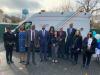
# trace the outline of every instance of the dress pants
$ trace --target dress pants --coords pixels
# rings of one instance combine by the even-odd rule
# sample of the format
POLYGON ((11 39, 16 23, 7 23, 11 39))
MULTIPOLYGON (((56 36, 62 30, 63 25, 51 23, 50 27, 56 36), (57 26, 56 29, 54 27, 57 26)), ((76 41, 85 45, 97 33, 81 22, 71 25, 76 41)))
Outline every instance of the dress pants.
POLYGON ((88 52, 85 52, 83 55, 83 65, 85 66, 89 66, 90 64, 92 54, 88 52))
POLYGON ((40 55, 41 61, 44 61, 42 60, 47 61, 47 45, 45 43, 41 45, 40 48, 40 55))
POLYGON ((59 44, 58 55, 59 58, 64 58, 65 52, 65 43, 63 42, 62 42, 59 44))
POLYGON ((67 59, 72 59, 73 57, 73 53, 72 46, 69 42, 69 40, 66 44, 66 53, 67 59))
POLYGON ((56 60, 58 56, 58 46, 52 46, 52 59, 56 60))
POLYGON ((73 59, 74 57, 74 62, 76 65, 78 61, 79 51, 75 51, 73 57, 74 55, 73 59))
POLYGON ((6 58, 7 62, 12 62, 12 56, 13 50, 13 46, 10 46, 6 47, 6 58))
POLYGON ((30 47, 28 47, 27 56, 27 64, 29 64, 31 56, 32 56, 32 62, 34 65, 35 61, 35 49, 34 42, 31 42, 30 45, 30 47))

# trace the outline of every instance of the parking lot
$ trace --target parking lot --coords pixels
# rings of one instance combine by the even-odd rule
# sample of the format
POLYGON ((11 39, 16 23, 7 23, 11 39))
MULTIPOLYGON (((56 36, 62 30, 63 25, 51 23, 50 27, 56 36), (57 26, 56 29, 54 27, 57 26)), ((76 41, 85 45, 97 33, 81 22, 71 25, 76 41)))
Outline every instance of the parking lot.
POLYGON ((2 50, 1 49, 5 49, 2 47, 3 45, 0 45, 1 47, 0 49, 0 71, 0 75, 100 75, 100 64, 98 63, 93 59, 92 58, 92 62, 89 69, 85 69, 81 67, 82 61, 81 56, 80 54, 80 59, 78 64, 77 65, 73 65, 69 60, 65 60, 59 59, 59 63, 55 64, 53 64, 50 60, 47 62, 40 62, 39 54, 36 54, 36 62, 37 64, 35 65, 31 64, 27 66, 25 66, 19 63, 19 59, 18 57, 19 53, 14 52, 13 57, 14 64, 9 65, 6 63, 5 56, 5 52, 6 51, 2 50))

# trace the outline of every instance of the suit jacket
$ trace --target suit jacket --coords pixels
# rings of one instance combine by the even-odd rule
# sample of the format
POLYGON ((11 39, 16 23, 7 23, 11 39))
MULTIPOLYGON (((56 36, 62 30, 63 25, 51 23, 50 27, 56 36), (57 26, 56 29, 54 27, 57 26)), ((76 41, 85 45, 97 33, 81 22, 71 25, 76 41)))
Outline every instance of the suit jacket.
POLYGON ((15 40, 16 52, 20 51, 19 50, 19 36, 18 38, 19 32, 18 31, 14 34, 16 34, 15 39, 15 40))
POLYGON ((10 46, 13 46, 15 42, 15 37, 13 33, 5 32, 3 36, 4 44, 5 49, 6 48, 10 46))
POLYGON ((70 28, 68 28, 67 31, 68 36, 67 37, 67 43, 66 41, 67 46, 72 46, 72 40, 75 34, 76 30, 77 29, 72 28, 72 32, 70 34, 70 28))
POLYGON ((88 48, 87 43, 88 45, 88 38, 86 37, 83 41, 83 53, 87 53, 86 52, 93 54, 95 53, 95 49, 97 46, 97 42, 96 38, 93 38, 93 41, 92 41, 90 50, 86 49, 88 48))
MULTIPOLYGON (((29 31, 26 31, 26 38, 25 43, 27 47, 30 47, 31 40, 31 30, 27 30, 29 31)), ((39 35, 37 30, 35 30, 35 36, 36 37, 33 37, 34 46, 37 47, 39 44, 39 35)), ((34 34, 34 33, 32 33, 33 36, 34 34)))
POLYGON ((39 32, 39 41, 41 46, 44 45, 48 45, 48 40, 49 36, 48 31, 45 30, 45 35, 44 37, 41 29, 39 32))
POLYGON ((72 32, 70 34, 70 28, 68 28, 67 31, 68 37, 73 37, 76 31, 76 29, 72 28, 72 32))

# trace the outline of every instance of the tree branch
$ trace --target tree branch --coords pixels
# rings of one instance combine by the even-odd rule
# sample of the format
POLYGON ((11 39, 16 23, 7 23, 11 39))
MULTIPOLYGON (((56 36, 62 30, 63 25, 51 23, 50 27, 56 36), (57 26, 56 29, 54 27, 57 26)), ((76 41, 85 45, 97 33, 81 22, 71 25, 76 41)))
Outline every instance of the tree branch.
POLYGON ((95 1, 94 5, 90 8, 90 12, 93 8, 94 10, 94 7, 97 5, 98 1, 95 1))
POLYGON ((100 10, 100 8, 99 8, 92 10, 91 14, 92 13, 96 11, 100 10))

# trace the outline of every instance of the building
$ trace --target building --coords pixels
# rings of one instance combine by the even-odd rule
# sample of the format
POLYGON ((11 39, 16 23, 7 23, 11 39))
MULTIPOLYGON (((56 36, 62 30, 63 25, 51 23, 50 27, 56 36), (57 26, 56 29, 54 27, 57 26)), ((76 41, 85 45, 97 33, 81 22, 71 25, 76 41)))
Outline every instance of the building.
POLYGON ((0 22, 3 22, 4 14, 0 12, 0 22))
POLYGON ((96 23, 100 23, 100 15, 95 15, 94 17, 93 15, 93 19, 96 23))
POLYGON ((45 11, 34 14, 26 19, 22 22, 21 22, 19 26, 23 24, 24 22, 28 21, 32 21, 32 23, 36 25, 36 29, 39 30, 40 30, 43 24, 47 25, 46 26, 47 31, 50 27, 50 26, 54 26, 56 29, 57 30, 58 30, 63 27, 64 30, 66 31, 69 26, 69 24, 73 23, 74 27, 75 28, 81 30, 83 36, 85 37, 90 30, 90 20, 91 14, 83 12, 78 11, 76 12, 62 12, 64 13, 56 12, 43 12, 45 11))
POLYGON ((4 14, 0 12, 0 23, 11 23, 12 21, 9 16, 7 16, 4 14))

